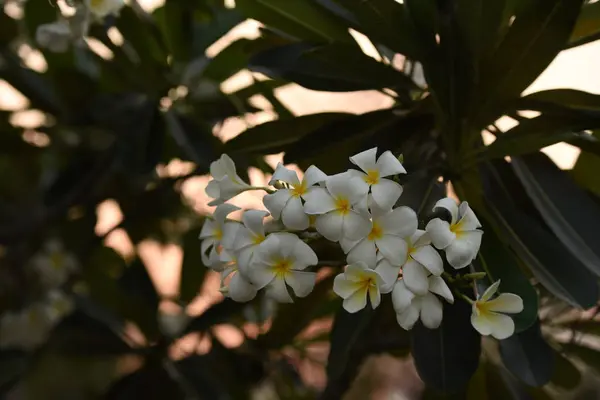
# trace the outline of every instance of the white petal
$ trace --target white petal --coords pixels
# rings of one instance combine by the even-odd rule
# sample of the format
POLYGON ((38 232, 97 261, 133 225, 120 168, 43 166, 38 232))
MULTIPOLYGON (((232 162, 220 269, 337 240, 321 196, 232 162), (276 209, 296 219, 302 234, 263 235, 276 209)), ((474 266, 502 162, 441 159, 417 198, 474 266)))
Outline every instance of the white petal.
POLYGON ((336 209, 336 205, 333 198, 325 188, 317 187, 305 194, 303 197, 305 200, 304 209, 305 213, 310 214, 323 214, 327 213, 336 209))
POLYGON ((247 270, 247 275, 251 282, 255 285, 257 289, 262 289, 273 281, 275 277, 275 274, 270 266, 262 263, 255 263, 247 270))
POLYGON ((255 244, 255 236, 249 229, 243 226, 237 230, 234 242, 232 247, 234 251, 239 251, 244 248, 255 244))
POLYGON ((375 287, 370 287, 368 291, 369 298, 372 308, 375 309, 380 305, 381 299, 381 294, 379 289, 376 285, 375 287))
POLYGON ((266 291, 266 295, 271 298, 281 303, 292 303, 293 301, 289 293, 284 280, 282 279, 276 278, 267 286, 266 291))
POLYGON ((353 209, 357 212, 364 216, 368 218, 370 218, 372 214, 370 213, 369 209, 375 204, 372 200, 372 196, 369 192, 367 195, 363 196, 363 198, 353 205, 353 209))
MULTIPOLYGON (((263 203, 264 205, 275 219, 279 219, 284 208, 292 196, 289 189, 280 189, 275 192, 271 194, 268 194, 263 197, 263 203)), ((262 219, 261 222, 262 225, 262 219)))
POLYGON ((412 243, 412 247, 420 247, 428 245, 432 244, 431 243, 431 239, 429 235, 425 230, 416 229, 418 230, 412 235, 410 239, 410 243, 412 243))
POLYGON ((379 171, 381 177, 391 176, 392 175, 405 174, 406 170, 405 169, 400 162, 389 150, 381 154, 377 162, 377 168, 379 171))
POLYGON ((282 181, 290 184, 297 187, 300 183, 296 172, 283 166, 282 162, 278 164, 268 185, 274 185, 277 180, 282 181))
POLYGON ((343 236, 343 224, 344 220, 343 216, 335 212, 331 212, 326 214, 320 215, 317 217, 315 226, 317 231, 321 234, 327 239, 335 242, 340 240, 343 236))
POLYGON ((343 222, 342 235, 346 238, 352 240, 358 240, 363 238, 367 236, 371 230, 372 224, 370 220, 365 216, 356 212, 351 211, 343 217, 343 222))
POLYGON ((448 197, 438 200, 433 208, 434 213, 435 212, 437 208, 443 208, 449 211, 451 215, 451 223, 456 223, 458 219, 458 206, 455 200, 449 197, 448 197))
POLYGON ((351 281, 347 279, 344 273, 340 273, 335 277, 333 287, 333 291, 339 296, 344 299, 349 297, 361 287, 355 282, 351 281))
POLYGON ((400 266, 396 266, 392 264, 387 260, 384 259, 377 264, 375 271, 381 276, 384 283, 380 289, 382 293, 389 293, 394 287, 397 281, 400 270, 400 266))
POLYGON ((354 313, 362 309, 366 306, 367 300, 367 294, 365 289, 361 289, 356 291, 350 296, 343 301, 343 305, 344 309, 350 313, 354 313))
POLYGON ((385 235, 375 241, 377 247, 383 256, 393 264, 400 266, 404 264, 407 260, 408 245, 404 240, 397 236, 389 235, 385 235))
POLYGON ((444 221, 439 218, 435 218, 428 222, 426 227, 426 231, 430 238, 434 246, 438 249, 444 249, 447 247, 455 240, 456 236, 453 232, 450 231, 450 226, 448 222, 444 221))
MULTIPOLYGON (((213 180, 209 181, 205 190, 205 194, 206 193, 208 197, 215 199, 214 201, 220 201, 220 186, 218 181, 213 179, 213 180)), ((211 205, 210 202, 209 205, 211 205)))
POLYGON ((239 210, 240 210, 240 208, 231 204, 221 204, 215 209, 214 216, 216 223, 220 226, 222 226, 225 222, 227 215, 234 211, 239 210))
POLYGON ((295 230, 306 230, 309 226, 309 219, 308 215, 304 212, 304 208, 302 202, 299 197, 291 197, 285 206, 283 210, 281 215, 282 221, 287 228, 295 230))
POLYGON ((446 256, 448 263, 452 266, 457 269, 463 268, 469 265, 476 256, 480 248, 482 236, 482 231, 461 232, 449 246, 445 248, 446 256))
POLYGON ((424 326, 430 329, 435 329, 439 327, 442 321, 443 313, 443 308, 442 304, 437 297, 431 294, 427 294, 420 299, 421 308, 420 313, 421 320, 424 326))
POLYGON ((209 267, 210 265, 210 260, 207 253, 208 251, 215 243, 214 239, 210 238, 208 238, 201 241, 201 256, 202 262, 204 266, 209 267))
POLYGON ((368 265, 362 262, 357 262, 355 263, 349 264, 346 268, 344 273, 346 278, 347 279, 354 282, 360 282, 364 276, 370 269, 368 265))
POLYGON ((297 245, 300 244, 308 247, 305 243, 300 240, 295 234, 288 232, 278 232, 268 235, 272 240, 277 239, 277 249, 272 249, 271 253, 280 255, 284 258, 289 258, 293 259, 293 254, 297 245))
POLYGON ((248 275, 248 269, 251 268, 251 264, 253 260, 254 251, 258 249, 258 245, 252 245, 254 246, 249 246, 242 249, 237 252, 237 260, 238 268, 243 274, 248 275))
POLYGON ((494 312, 513 313, 520 313, 524 308, 523 304, 523 300, 517 295, 510 293, 502 293, 496 298, 487 302, 487 306, 489 310, 494 312))
POLYGON ((238 272, 231 279, 229 285, 229 289, 228 293, 230 298, 237 302, 245 302, 249 301, 255 297, 257 293, 257 289, 249 282, 238 272))
POLYGON ((490 335, 492 331, 492 327, 486 316, 486 315, 477 312, 477 311, 474 305, 471 316, 471 324, 481 335, 486 336, 490 335))
POLYGON ((216 229, 216 225, 215 221, 209 218, 206 218, 201 230, 201 232, 199 236, 200 239, 203 239, 214 236, 215 231, 216 229))
POLYGON ((490 325, 492 330, 491 335, 498 340, 503 340, 513 335, 515 328, 514 322, 512 318, 508 316, 500 314, 492 313, 487 314, 487 320, 490 325))
POLYGON ((357 177, 351 172, 347 171, 347 172, 342 173, 331 176, 326 180, 326 187, 329 192, 334 198, 341 197, 349 200, 351 204, 359 203, 367 193, 369 187, 363 179, 357 177))
POLYGON ((293 259, 293 269, 300 270, 304 269, 309 266, 315 265, 319 262, 316 254, 312 248, 307 244, 298 238, 289 256, 292 261, 293 259))
POLYGON ((254 262, 270 265, 272 264, 272 260, 277 257, 283 257, 279 240, 276 232, 268 235, 264 241, 258 245, 255 251, 254 256, 254 262))
POLYGON ((350 161, 366 172, 369 170, 374 170, 377 166, 376 157, 377 151, 377 147, 369 149, 350 157, 350 161))
POLYGON ((441 277, 437 276, 430 276, 428 279, 428 288, 429 292, 439 295, 445 299, 451 304, 455 303, 454 302, 454 298, 452 293, 450 289, 446 283, 441 277))
POLYGON ((236 239, 237 233, 239 229, 243 227, 241 223, 235 222, 226 222, 223 227, 223 235, 221 240, 221 244, 225 249, 232 250, 236 239))
POLYGON ((482 226, 471 208, 469 207, 468 202, 465 201, 460 204, 459 209, 459 214, 461 218, 459 222, 460 226, 461 226, 461 230, 466 231, 473 230, 482 226))
POLYGON ((411 254, 412 258, 417 261, 421 264, 432 274, 438 276, 442 274, 443 270, 443 261, 441 257, 437 251, 431 246, 427 245, 428 246, 417 247, 411 254))
POLYGON ((428 291, 428 286, 427 271, 422 265, 415 261, 410 258, 402 268, 402 272, 403 280, 408 289, 414 293, 418 295, 425 295, 428 291))
POLYGON ((393 207, 400 197, 403 191, 402 186, 398 183, 388 179, 380 179, 378 183, 371 185, 371 190, 374 202, 376 202, 381 208, 388 209, 393 207))
POLYGON ((304 176, 303 181, 306 185, 308 187, 315 185, 319 183, 325 182, 328 176, 322 171, 312 164, 305 172, 304 176))
POLYGON ((364 263, 372 268, 374 268, 376 264, 376 250, 375 243, 365 238, 357 243, 348 254, 347 259, 347 263, 355 263, 360 261, 364 263))
POLYGON ((494 294, 496 293, 501 282, 501 280, 498 280, 495 282, 486 289, 484 293, 480 296, 479 301, 484 302, 486 302, 493 297, 494 294))
MULTIPOLYGON (((220 159, 213 161, 210 165, 210 175, 215 179, 221 179, 230 172, 225 166, 224 162, 222 162, 220 157, 220 159)), ((235 169, 235 165, 234 163, 234 167, 235 169)))
POLYGON ((404 329, 408 330, 412 329, 419 317, 419 309, 414 306, 409 306, 402 312, 396 314, 398 324, 404 329))
POLYGON ((414 235, 417 230, 418 222, 416 213, 410 207, 402 206, 394 209, 391 213, 387 214, 384 217, 377 219, 384 233, 388 233, 403 237, 408 237, 414 235))
POLYGON ((315 284, 316 278, 316 273, 310 272, 297 271, 293 271, 285 276, 285 280, 288 285, 292 288, 297 297, 305 297, 312 292, 315 284))
POLYGON ((411 304, 414 298, 415 298, 415 294, 408 289, 402 279, 396 283, 392 292, 392 301, 394 309, 397 313, 401 313, 405 311, 411 304))
POLYGON ((356 240, 350 240, 346 238, 342 238, 339 242, 340 246, 346 255, 347 254, 357 245, 357 244, 363 240, 367 240, 366 239, 356 240))

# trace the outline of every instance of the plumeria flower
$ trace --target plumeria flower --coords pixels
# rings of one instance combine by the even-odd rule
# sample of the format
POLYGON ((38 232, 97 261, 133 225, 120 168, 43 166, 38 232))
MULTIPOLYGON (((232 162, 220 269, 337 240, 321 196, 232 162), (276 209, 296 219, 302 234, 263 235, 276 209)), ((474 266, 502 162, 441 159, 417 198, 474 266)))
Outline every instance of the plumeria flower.
POLYGON ((211 206, 221 204, 242 192, 252 188, 237 175, 235 163, 228 155, 224 154, 219 159, 211 163, 210 168, 210 174, 214 179, 209 182, 205 190, 207 195, 215 199, 207 204, 211 206))
POLYGON ((412 236, 417 229, 418 223, 416 214, 410 207, 399 207, 393 210, 390 209, 384 210, 374 204, 371 208, 372 212, 372 217, 369 234, 362 239, 356 242, 352 242, 345 239, 340 241, 343 251, 348 254, 347 259, 347 263, 354 263, 360 261, 365 263, 371 267, 375 266, 378 253, 392 264, 399 266, 406 262, 408 246, 404 238, 412 236))
POLYGON ((124 0, 86 0, 86 4, 90 10, 92 14, 98 18, 103 18, 109 15, 116 15, 124 5, 124 0))
POLYGON ((302 271, 309 266, 316 265, 318 261, 316 254, 310 247, 295 235, 290 233, 274 233, 269 235, 256 252, 251 266, 248 270, 248 276, 257 289, 266 287, 268 296, 280 302, 288 303, 293 302, 286 285, 290 286, 297 297, 305 297, 313 290, 317 273, 302 271))
POLYGON ((505 339, 509 337, 514 333, 515 327, 513 319, 509 316, 502 314, 507 313, 511 314, 520 313, 524 308, 522 299, 518 295, 510 293, 503 293, 493 299, 491 299, 497 291, 500 284, 499 279, 487 289, 472 305, 472 309, 471 322, 474 328, 482 335, 490 335, 499 340, 505 339))
POLYGON ((402 193, 402 186, 396 182, 389 179, 383 179, 386 177, 406 173, 405 169, 397 158, 389 151, 383 153, 376 160, 377 148, 373 148, 350 157, 350 161, 359 167, 363 172, 352 170, 353 175, 361 177, 361 189, 366 192, 366 189, 370 188, 374 201, 383 209, 389 209, 393 207, 402 193))
POLYGON ((301 199, 312 190, 313 186, 326 180, 328 176, 315 166, 310 166, 306 171, 302 180, 300 181, 295 171, 286 168, 279 162, 269 185, 273 185, 278 181, 284 182, 290 186, 290 189, 285 188, 277 190, 275 193, 265 195, 262 202, 276 220, 280 218, 287 228, 297 230, 304 230, 308 228, 310 224, 309 217, 305 212, 301 199))
POLYGON ((236 234, 241 225, 237 222, 225 220, 231 212, 241 209, 231 204, 221 204, 216 209, 214 213, 213 219, 207 218, 200 233, 202 261, 204 265, 220 272, 223 266, 220 260, 219 254, 223 248, 231 248, 236 237, 236 234))
POLYGON ((50 240, 44 245, 44 249, 34 257, 31 262, 32 267, 38 275, 41 283, 44 288, 49 289, 57 288, 65 283, 71 274, 77 270, 78 263, 75 257, 64 249, 62 243, 56 240, 50 240))
POLYGON ((439 328, 443 315, 443 305, 436 295, 439 295, 452 304, 454 302, 454 298, 450 290, 444 280, 440 277, 431 275, 428 279, 428 292, 424 295, 415 295, 405 284, 404 280, 401 280, 396 283, 392 292, 392 300, 399 325, 406 330, 410 330, 420 317, 424 326, 431 329, 439 328))
POLYGON ((431 245, 429 237, 424 230, 416 230, 411 236, 405 238, 407 245, 405 263, 400 267, 394 264, 387 258, 381 257, 378 261, 376 270, 383 276, 387 285, 382 289, 384 293, 391 291, 400 271, 401 269, 404 285, 414 293, 418 295, 425 295, 428 291, 429 284, 428 279, 428 275, 440 276, 443 271, 443 262, 439 254, 431 245))
POLYGON ((242 216, 243 226, 238 230, 232 247, 233 253, 235 253, 239 269, 246 273, 252 261, 254 253, 258 249, 260 244, 266 239, 265 232, 264 218, 268 216, 268 212, 260 210, 246 210, 242 216))
POLYGON ((246 302, 251 300, 257 295, 257 289, 239 270, 236 257, 225 249, 220 255, 221 261, 225 262, 225 267, 221 274, 221 287, 220 291, 226 296, 237 302, 246 302))
POLYGON ((373 309, 379 306, 381 299, 381 294, 380 287, 385 283, 377 271, 371 269, 368 265, 363 262, 357 262, 347 266, 344 272, 337 275, 334 280, 334 284, 333 288, 334 292, 344 299, 343 304, 344 309, 350 313, 354 313, 364 308, 367 303, 367 296, 373 309))
POLYGON ((351 208, 367 195, 366 188, 361 185, 361 180, 348 172, 330 176, 326 181, 326 188, 316 187, 304 196, 305 202, 304 209, 307 214, 318 215, 315 225, 318 232, 330 241, 338 241, 344 238, 350 240, 359 240, 366 236, 371 230, 371 223, 367 216, 356 211, 351 208))
POLYGON ((433 208, 434 211, 439 208, 443 208, 449 211, 451 215, 451 222, 449 223, 439 218, 432 219, 426 226, 426 230, 431 238, 433 245, 440 250, 445 250, 447 260, 450 265, 457 269, 463 268, 469 265, 476 256, 480 248, 483 231, 476 229, 482 226, 469 206, 467 202, 462 202, 459 207, 454 200, 450 198, 445 198, 438 201, 433 208))

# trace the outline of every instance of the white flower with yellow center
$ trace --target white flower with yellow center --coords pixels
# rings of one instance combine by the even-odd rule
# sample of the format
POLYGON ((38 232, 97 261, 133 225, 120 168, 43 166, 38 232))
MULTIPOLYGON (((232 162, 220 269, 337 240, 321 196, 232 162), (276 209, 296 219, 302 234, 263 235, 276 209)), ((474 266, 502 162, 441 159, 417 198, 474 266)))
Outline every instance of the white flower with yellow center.
POLYGON ((347 266, 344 272, 337 275, 334 280, 334 284, 333 288, 334 292, 344 299, 343 304, 344 309, 350 313, 354 313, 362 309, 367 305, 367 296, 373 309, 377 308, 381 300, 381 293, 380 288, 384 283, 382 278, 377 271, 370 268, 363 262, 357 262, 347 266))
POLYGON ((124 0, 86 0, 86 4, 90 10, 92 14, 98 18, 103 18, 111 14, 116 15, 124 5, 124 0))
POLYGON ((371 208, 371 222, 369 234, 362 239, 356 242, 352 242, 344 239, 339 242, 344 252, 348 254, 347 261, 350 265, 356 262, 363 262, 372 268, 376 265, 378 253, 390 263, 397 266, 403 265, 406 262, 408 246, 405 240, 406 237, 410 237, 417 230, 418 222, 416 214, 410 207, 399 207, 393 210, 383 210, 373 204, 371 208))
POLYGON ((210 168, 210 173, 213 178, 208 184, 205 191, 208 196, 214 198, 214 200, 207 204, 211 206, 221 204, 242 192, 252 188, 237 175, 235 163, 228 155, 224 154, 219 159, 211 163, 210 168))
POLYGON ((405 238, 407 245, 405 263, 400 267, 392 263, 387 258, 379 258, 376 270, 384 277, 386 285, 383 289, 384 294, 391 291, 401 269, 404 283, 409 290, 418 295, 425 295, 428 291, 429 284, 428 279, 428 275, 440 276, 443 271, 443 262, 438 252, 431 246, 429 237, 424 230, 416 230, 413 234, 405 238))
POLYGON ((443 315, 443 306, 436 294, 440 296, 450 303, 454 303, 454 298, 449 288, 441 277, 431 275, 428 279, 428 292, 423 295, 417 295, 410 291, 405 284, 404 280, 401 280, 396 283, 392 292, 392 300, 398 322, 401 327, 409 331, 420 318, 424 326, 431 329, 438 328, 441 323, 443 315))
POLYGON ((308 215, 318 215, 315 224, 317 231, 330 241, 338 241, 342 239, 359 240, 365 237, 371 231, 371 222, 367 216, 356 211, 352 207, 363 199, 367 194, 364 187, 360 185, 360 178, 353 177, 351 173, 347 172, 330 176, 326 181, 326 188, 316 187, 304 196, 305 201, 304 210, 308 215))
POLYGON ((236 234, 241 225, 237 222, 231 221, 227 221, 227 217, 231 212, 241 209, 231 204, 221 204, 216 209, 212 219, 207 217, 202 229, 199 238, 202 240, 201 245, 201 253, 203 265, 218 271, 222 270, 223 264, 220 260, 219 254, 224 249, 230 249, 233 245, 236 234))
POLYGON ((350 161, 359 167, 363 172, 351 170, 352 174, 361 178, 361 182, 362 190, 366 191, 370 188, 374 201, 381 209, 389 209, 393 207, 402 193, 402 186, 396 182, 385 177, 406 173, 405 169, 400 162, 390 151, 386 151, 377 158, 377 148, 373 148, 350 157, 350 161))
POLYGON ((225 262, 225 267, 221 274, 221 286, 220 291, 226 296, 237 302, 245 302, 249 301, 255 297, 257 293, 257 288, 250 282, 246 276, 239 271, 236 257, 227 250, 223 250, 220 255, 221 261, 225 262))
POLYGON ((309 266, 316 265, 318 261, 316 254, 310 247, 295 235, 290 233, 274 233, 269 235, 265 241, 261 243, 247 272, 248 276, 257 289, 266 288, 267 296, 284 303, 293 302, 287 287, 289 285, 297 297, 305 297, 313 290, 317 273, 303 271, 309 266))
POLYGON ((520 313, 524 308, 522 299, 518 295, 510 293, 503 293, 493 299, 492 298, 497 291, 501 281, 495 281, 472 305, 472 309, 471 322, 474 328, 482 335, 486 336, 490 335, 499 340, 505 339, 509 337, 514 333, 515 327, 513 319, 503 313, 513 314, 520 313))
POLYGON ((276 220, 280 218, 287 228, 297 230, 304 230, 308 228, 310 224, 309 217, 304 211, 302 200, 306 194, 313 190, 313 186, 326 180, 328 176, 315 166, 310 166, 306 171, 302 180, 299 179, 295 171, 286 168, 280 163, 279 163, 269 184, 272 185, 278 181, 284 182, 291 187, 277 190, 275 193, 265 195, 262 202, 276 220))
POLYGON ((260 210, 246 210, 242 217, 243 226, 237 231, 235 239, 232 246, 232 252, 236 257, 239 269, 246 273, 252 261, 254 254, 261 244, 266 238, 265 231, 264 218, 268 216, 268 212, 260 210))
POLYGON ((78 263, 75 257, 64 249, 61 242, 54 240, 50 240, 44 245, 44 249, 34 257, 31 262, 32 267, 38 275, 43 288, 50 289, 56 288, 64 284, 72 273, 76 271, 78 263))
POLYGON ((447 260, 450 265, 457 269, 463 268, 469 265, 476 256, 480 248, 483 231, 476 229, 482 226, 469 206, 467 202, 462 202, 459 207, 454 200, 450 198, 445 198, 438 201, 433 208, 434 211, 439 208, 443 208, 449 211, 451 218, 450 223, 439 218, 435 218, 427 224, 426 229, 434 246, 439 249, 445 251, 447 260))

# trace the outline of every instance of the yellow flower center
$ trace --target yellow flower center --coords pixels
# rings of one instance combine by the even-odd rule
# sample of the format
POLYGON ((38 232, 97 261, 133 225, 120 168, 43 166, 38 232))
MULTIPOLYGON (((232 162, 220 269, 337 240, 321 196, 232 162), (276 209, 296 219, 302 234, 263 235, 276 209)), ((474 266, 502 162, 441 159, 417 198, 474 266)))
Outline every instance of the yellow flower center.
POLYGON ((348 214, 351 210, 351 205, 348 199, 340 197, 337 197, 335 201, 336 209, 339 214, 344 215, 348 214))
POLYGON ((90 3, 91 7, 95 8, 101 6, 103 4, 104 0, 91 0, 90 3))
POLYGON ((376 286, 375 278, 374 280, 373 277, 369 276, 363 276, 359 282, 358 283, 360 287, 361 291, 362 290, 368 291, 371 287, 372 288, 376 286))
POLYGON ((310 227, 314 227, 316 223, 317 215, 310 215, 308 216, 309 220, 309 225, 310 227))
POLYGON ((450 231, 454 233, 457 237, 461 235, 463 232, 463 225, 462 221, 460 221, 458 222, 450 225, 450 231))
POLYGON ((213 236, 214 236, 216 240, 220 241, 223 237, 223 233, 222 229, 218 228, 215 228, 213 232, 213 236))
POLYGON ((272 269, 274 273, 275 273, 277 277, 282 278, 286 276, 290 271, 292 266, 292 263, 287 259, 276 259, 272 265, 272 269))
POLYGON ((371 231, 368 236, 368 240, 373 241, 379 239, 383 236, 383 231, 380 225, 375 221, 373 221, 373 225, 371 231))
POLYGON ((50 255, 50 259, 52 267, 56 270, 60 270, 63 268, 64 264, 64 260, 65 258, 63 254, 59 252, 54 252, 50 255))
POLYGON ((252 241, 254 245, 258 245, 264 241, 266 236, 258 234, 257 235, 253 235, 252 241))
POLYGON ((380 174, 378 170, 368 170, 365 177, 364 178, 365 182, 369 184, 370 185, 376 184, 378 183, 380 178, 380 174))
POLYGON ((486 314, 490 312, 489 310, 489 306, 487 302, 480 301, 476 301, 475 303, 475 307, 478 313, 481 314, 486 314))
POLYGON ((291 193, 292 197, 296 197, 297 198, 305 194, 307 190, 307 188, 305 182, 301 182, 300 185, 297 186, 291 189, 291 193))

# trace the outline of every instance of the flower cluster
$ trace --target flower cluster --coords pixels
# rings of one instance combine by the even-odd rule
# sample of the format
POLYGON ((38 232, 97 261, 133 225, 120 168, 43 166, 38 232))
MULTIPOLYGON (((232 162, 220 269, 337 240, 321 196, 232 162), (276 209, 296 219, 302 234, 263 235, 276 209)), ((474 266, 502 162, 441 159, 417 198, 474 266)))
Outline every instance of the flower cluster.
POLYGON ((343 307, 352 314, 369 305, 373 308, 379 307, 382 294, 390 293, 399 325, 410 330, 418 320, 431 329, 439 327, 443 316, 443 301, 453 303, 456 295, 472 304, 472 325, 483 335, 491 335, 499 339, 510 336, 514 331, 513 319, 501 313, 519 313, 524 306, 517 295, 505 293, 491 300, 500 282, 495 283, 479 299, 473 300, 449 287, 445 279, 443 252, 448 265, 457 270, 469 266, 478 253, 483 233, 477 217, 465 201, 458 205, 452 198, 443 198, 436 203, 433 210, 446 209, 450 216, 450 222, 435 217, 421 230, 415 211, 405 206, 397 206, 403 191, 397 175, 407 173, 402 164, 389 150, 377 157, 377 147, 350 157, 350 161, 359 168, 328 176, 316 166, 309 166, 301 180, 293 170, 278 165, 268 187, 254 187, 244 182, 237 173, 234 162, 226 154, 210 165, 212 179, 205 192, 215 200, 208 204, 217 205, 214 215, 206 221, 200 236, 203 263, 208 267, 221 273, 222 281, 221 293, 236 301, 248 301, 254 298, 259 290, 265 289, 266 296, 280 302, 293 302, 294 297, 306 297, 315 286, 318 257, 309 244, 316 236, 337 243, 346 255, 345 269, 335 277, 333 289, 343 300, 343 307), (266 190, 263 203, 268 211, 246 210, 240 222, 228 219, 230 213, 240 209, 225 202, 246 190, 266 190), (268 218, 275 222, 267 225, 268 218))

